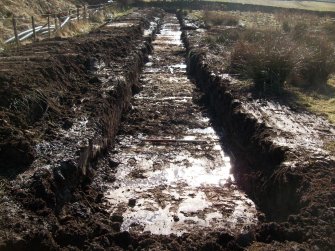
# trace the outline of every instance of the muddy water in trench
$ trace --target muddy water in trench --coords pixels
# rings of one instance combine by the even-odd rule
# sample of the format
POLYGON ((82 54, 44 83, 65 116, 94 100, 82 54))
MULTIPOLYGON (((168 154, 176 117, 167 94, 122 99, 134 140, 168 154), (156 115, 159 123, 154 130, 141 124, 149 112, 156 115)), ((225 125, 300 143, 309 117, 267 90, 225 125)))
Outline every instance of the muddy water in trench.
POLYGON ((111 165, 116 166, 115 171, 116 182, 108 184, 109 188, 105 195, 109 202, 111 214, 123 215, 121 230, 140 232, 149 231, 153 234, 175 234, 180 235, 186 232, 213 230, 225 230, 234 234, 242 232, 257 223, 255 204, 241 191, 234 184, 234 178, 230 173, 231 166, 230 159, 222 149, 220 144, 219 137, 210 124, 209 118, 204 115, 204 109, 193 101, 198 91, 194 84, 187 78, 186 69, 184 62, 185 50, 180 39, 180 27, 176 18, 168 14, 164 19, 163 27, 153 43, 155 51, 146 65, 141 77, 142 89, 140 93, 134 96, 132 103, 133 107, 122 127, 116 141, 115 149, 110 153, 111 165))

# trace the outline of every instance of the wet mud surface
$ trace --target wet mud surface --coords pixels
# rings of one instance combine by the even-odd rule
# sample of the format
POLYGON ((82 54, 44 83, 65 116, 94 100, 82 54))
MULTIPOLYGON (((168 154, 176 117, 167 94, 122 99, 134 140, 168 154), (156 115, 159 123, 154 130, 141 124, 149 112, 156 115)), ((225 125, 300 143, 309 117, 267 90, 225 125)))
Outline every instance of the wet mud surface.
POLYGON ((114 182, 108 185, 108 189, 105 194, 112 215, 118 215, 124 217, 120 230, 134 232, 148 232, 159 235, 166 235, 173 234, 180 236, 184 233, 193 233, 208 231, 224 231, 233 235, 243 233, 257 224, 257 213, 254 203, 236 186, 231 170, 230 158, 222 149, 220 137, 214 130, 203 106, 196 103, 200 94, 195 85, 187 78, 185 61, 185 50, 181 42, 181 33, 177 18, 170 14, 165 16, 162 27, 153 44, 153 53, 145 67, 140 79, 142 91, 134 96, 131 109, 120 129, 121 133, 117 136, 115 149, 109 155, 111 161, 117 163, 114 182))
POLYGON ((250 248, 263 248, 267 250, 287 250, 293 245, 284 241, 293 241, 297 247, 309 250, 330 250, 334 249, 334 189, 334 168, 335 160, 332 152, 327 151, 327 145, 334 142, 335 134, 334 126, 323 118, 289 105, 284 99, 262 98, 254 94, 250 86, 246 86, 226 72, 225 63, 229 54, 222 48, 213 48, 204 43, 203 37, 207 34, 216 34, 226 27, 214 27, 209 31, 198 28, 197 24, 192 25, 195 29, 188 29, 193 20, 184 21, 181 17, 184 29, 183 38, 189 52, 188 63, 188 70, 196 79, 202 91, 206 92, 206 98, 217 120, 226 131, 235 153, 241 157, 239 163, 235 163, 234 170, 237 183, 241 185, 266 215, 266 222, 259 225, 256 230, 256 242, 250 248), (277 241, 284 243, 278 245, 277 241))
POLYGON ((155 40, 155 55, 148 61, 152 38, 159 27, 163 13, 158 10, 139 10, 86 36, 65 40, 50 40, 22 48, 19 52, 3 55, 1 76, 4 87, 1 94, 9 100, 3 104, 3 133, 8 129, 15 133, 4 133, 2 144, 8 147, 11 141, 13 154, 6 153, 6 147, 1 148, 3 158, 11 165, 2 164, 0 220, 0 250, 200 250, 227 250, 240 247, 252 236, 249 231, 257 222, 258 213, 252 201, 237 187, 231 174, 229 158, 220 145, 220 135, 214 131, 203 107, 197 104, 198 91, 186 77, 184 60, 185 52, 182 46, 177 20, 170 15, 166 18, 174 21, 172 26, 163 28, 159 39, 155 40), (22 154, 30 153, 22 150, 20 141, 26 141, 31 153, 26 162, 19 162, 22 154), (107 153, 107 147, 113 142, 122 114, 124 122, 114 147, 107 153), (30 95, 28 106, 17 106, 13 109, 12 100, 21 105, 24 100, 23 89, 30 95), (144 62, 148 62, 139 80, 139 73, 144 62), (46 105, 29 106, 41 99, 46 105), (16 63, 17 69, 11 68, 11 62, 16 63), (40 111, 39 116, 32 118, 36 111, 40 111), (161 157, 160 161, 154 156, 157 152, 161 157), (131 95, 138 92, 132 103, 131 95), (129 189, 122 193, 125 183, 129 189), (9 83, 14 91, 9 91, 9 83))
MULTIPOLYGON (((87 35, 69 39, 48 40, 1 55, 0 68, 1 97, 0 106, 0 196, 0 250, 252 250, 333 250, 335 235, 334 157, 323 147, 334 140, 334 128, 321 118, 289 106, 280 100, 263 99, 254 96, 237 81, 223 71, 225 55, 198 42, 205 29, 181 31, 175 16, 156 9, 135 10, 136 11, 87 35), (181 34, 187 49, 179 38, 181 34), (187 73, 193 77, 191 82, 187 73)), ((183 29, 185 24, 180 17, 183 29)))

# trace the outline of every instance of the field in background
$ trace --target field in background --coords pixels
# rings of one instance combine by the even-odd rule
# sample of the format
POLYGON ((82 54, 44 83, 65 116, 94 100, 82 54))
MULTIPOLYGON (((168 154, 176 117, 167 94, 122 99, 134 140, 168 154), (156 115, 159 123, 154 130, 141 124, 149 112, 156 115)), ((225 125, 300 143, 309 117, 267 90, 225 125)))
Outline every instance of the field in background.
POLYGON ((209 1, 225 2, 246 4, 261 5, 278 7, 287 8, 292 8, 309 10, 318 11, 335 11, 335 2, 333 3, 329 2, 307 1, 291 1, 271 0, 206 0, 209 1))

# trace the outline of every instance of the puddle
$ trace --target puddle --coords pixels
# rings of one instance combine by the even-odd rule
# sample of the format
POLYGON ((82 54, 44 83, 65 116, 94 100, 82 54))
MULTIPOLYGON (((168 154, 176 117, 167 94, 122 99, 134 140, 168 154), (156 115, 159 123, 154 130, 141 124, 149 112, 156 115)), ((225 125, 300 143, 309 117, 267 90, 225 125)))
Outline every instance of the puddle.
POLYGON ((154 21, 151 21, 148 29, 145 29, 143 33, 144 36, 151 36, 156 29, 157 29, 158 23, 158 22, 160 18, 156 17, 155 16, 154 21))
POLYGON ((109 156, 117 166, 115 170, 115 182, 108 184, 109 188, 106 193, 111 214, 123 215, 122 231, 144 232, 149 231, 153 234, 160 234, 167 235, 172 234, 181 235, 188 232, 222 230, 227 231, 233 234, 241 233, 257 223, 257 212, 254 204, 234 183, 234 178, 231 172, 231 166, 230 157, 224 152, 220 143, 220 138, 211 125, 209 118, 202 113, 203 109, 194 103, 192 98, 196 87, 188 80, 183 55, 185 50, 180 39, 181 32, 177 19, 172 16, 168 15, 154 43, 154 53, 146 65, 141 78, 142 90, 139 94, 135 95, 132 102, 133 110, 129 120, 122 125, 122 131, 129 132, 117 136, 115 148, 109 156))
POLYGON ((134 25, 134 24, 129 22, 110 22, 112 23, 108 23, 107 26, 108 27, 118 27, 122 28, 135 26, 134 25))

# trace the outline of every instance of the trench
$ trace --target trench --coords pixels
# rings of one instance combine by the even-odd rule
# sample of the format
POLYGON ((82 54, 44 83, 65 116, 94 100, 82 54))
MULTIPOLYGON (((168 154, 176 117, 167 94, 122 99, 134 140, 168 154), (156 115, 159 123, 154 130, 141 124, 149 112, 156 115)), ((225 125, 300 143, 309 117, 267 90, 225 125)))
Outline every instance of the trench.
POLYGON ((149 231, 153 234, 160 234, 164 235, 175 234, 179 236, 185 233, 216 230, 228 232, 235 235, 247 231, 257 224, 257 218, 258 212, 254 203, 236 184, 234 177, 231 172, 232 164, 229 156, 222 147, 221 132, 215 131, 212 125, 206 108, 201 105, 197 101, 201 93, 188 77, 185 62, 185 49, 181 40, 180 26, 176 17, 168 13, 164 18, 161 29, 153 43, 153 52, 145 66, 140 78, 141 91, 133 97, 131 110, 125 117, 115 141, 115 147, 108 153, 109 165, 112 169, 113 181, 106 183, 107 189, 104 195, 107 201, 110 214, 117 218, 122 218, 121 231, 140 233, 149 231))

